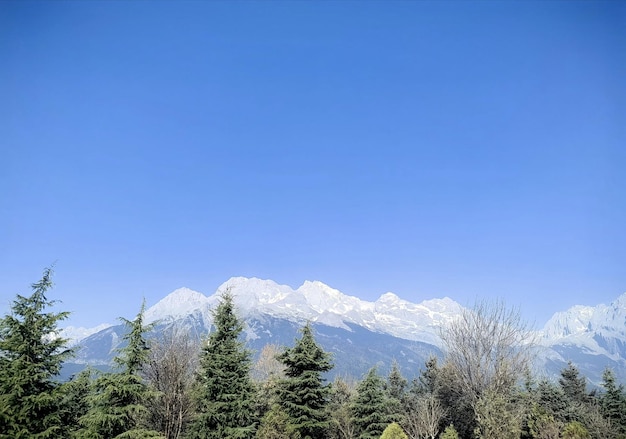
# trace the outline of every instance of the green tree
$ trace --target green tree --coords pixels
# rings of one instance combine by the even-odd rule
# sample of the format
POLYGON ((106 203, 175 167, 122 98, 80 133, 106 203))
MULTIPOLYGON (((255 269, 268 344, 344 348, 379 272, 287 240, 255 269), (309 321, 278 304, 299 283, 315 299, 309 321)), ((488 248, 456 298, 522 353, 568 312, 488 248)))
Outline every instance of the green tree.
POLYGON ((449 425, 449 426, 445 428, 444 432, 441 434, 440 439, 459 439, 459 436, 456 430, 453 425, 449 425))
POLYGON ((369 371, 365 378, 358 384, 356 391, 357 393, 352 406, 353 421, 356 429, 357 436, 362 439, 369 439, 378 438, 390 422, 390 417, 388 413, 387 400, 384 393, 384 382, 377 372, 376 367, 372 367, 369 371))
POLYGON ((390 371, 384 386, 385 392, 387 399, 387 412, 390 416, 390 420, 403 424, 404 412, 403 407, 406 397, 407 380, 402 374, 398 363, 394 360, 390 371))
POLYGON ((151 325, 145 326, 144 321, 145 301, 134 320, 120 319, 127 327, 128 331, 124 337, 125 345, 114 359, 118 369, 114 372, 104 373, 96 378, 89 398, 90 408, 80 421, 83 427, 76 435, 81 438, 106 439, 127 439, 152 438, 163 437, 157 432, 146 427, 149 413, 146 406, 150 399, 154 396, 140 375, 141 369, 148 359, 148 345, 144 334, 151 329, 151 325))
POLYGON ((562 433, 561 437, 564 439, 588 439, 591 437, 588 431, 584 426, 584 425, 577 421, 572 421, 565 426, 562 433))
POLYGON ((613 371, 607 368, 603 373, 603 377, 602 386, 604 387, 605 391, 601 398, 601 405, 604 416, 609 419, 616 430, 622 434, 626 434, 626 397, 623 385, 617 385, 613 371))
POLYGON ((57 378, 63 362, 72 355, 72 351, 66 348, 66 340, 58 336, 58 323, 68 317, 69 313, 48 311, 56 303, 47 299, 46 293, 52 286, 51 276, 53 271, 49 268, 44 270, 41 280, 32 285, 32 294, 28 297, 17 295, 11 306, 11 314, 0 319, 0 438, 48 438, 59 437, 62 428, 61 409, 62 396, 57 378))
POLYGON ((64 428, 60 437, 76 437, 77 433, 80 429, 80 419, 87 413, 89 406, 89 396, 92 389, 94 374, 93 369, 87 368, 71 378, 68 382, 64 383, 60 388, 63 399, 60 414, 64 428))
POLYGON ((496 393, 489 391, 482 394, 475 407, 477 422, 476 436, 482 439, 515 439, 520 438, 522 417, 521 412, 512 401, 509 395, 496 393))
POLYGON ((289 419, 287 415, 278 404, 274 404, 267 412, 262 419, 256 434, 256 439, 299 439, 300 436, 289 423, 289 419))
POLYGON ((567 367, 561 370, 559 381, 560 386, 565 396, 572 402, 578 402, 583 403, 588 401, 588 395, 586 391, 586 378, 581 375, 577 367, 570 361, 567 367))
POLYGON ((340 377, 336 377, 332 385, 329 402, 327 407, 330 414, 331 424, 329 431, 329 437, 332 439, 352 439, 355 437, 354 430, 355 428, 352 420, 351 405, 355 392, 354 385, 350 384, 344 379, 340 377))
POLYGON ((397 423, 393 422, 386 427, 381 436, 380 439, 408 439, 407 434, 403 430, 397 423))
POLYGON ((330 424, 329 414, 326 409, 329 395, 329 388, 322 377, 322 373, 330 371, 332 367, 329 354, 324 351, 315 341, 311 326, 308 322, 301 330, 301 338, 297 339, 294 346, 287 349, 277 357, 286 366, 284 371, 286 378, 281 381, 278 388, 278 401, 289 418, 289 422, 302 438, 323 439, 330 424))
POLYGON ((199 361, 200 369, 197 375, 195 389, 196 415, 189 426, 189 438, 198 439, 249 438, 254 437, 257 426, 254 417, 254 387, 252 383, 250 373, 252 365, 250 352, 246 349, 240 336, 244 328, 243 323, 236 315, 232 296, 228 291, 222 294, 220 302, 213 312, 215 331, 211 332, 202 350, 199 361))

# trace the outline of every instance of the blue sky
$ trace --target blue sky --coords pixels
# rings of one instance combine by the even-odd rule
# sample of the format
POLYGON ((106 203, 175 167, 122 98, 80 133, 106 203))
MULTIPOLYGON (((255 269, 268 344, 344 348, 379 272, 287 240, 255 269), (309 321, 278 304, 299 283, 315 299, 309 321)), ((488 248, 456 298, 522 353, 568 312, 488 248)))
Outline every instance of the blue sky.
POLYGON ((182 285, 210 294, 230 276, 254 276, 297 287, 305 280, 320 280, 351 295, 372 301, 388 290, 414 302, 446 295, 467 306, 478 299, 501 298, 540 325, 554 312, 576 304, 608 303, 626 291, 626 3, 616 2, 0 2, 0 309, 6 311, 16 293, 27 294, 45 267, 56 261, 53 297, 74 313, 70 324, 90 326, 122 316, 133 317, 144 296, 149 306, 182 285))

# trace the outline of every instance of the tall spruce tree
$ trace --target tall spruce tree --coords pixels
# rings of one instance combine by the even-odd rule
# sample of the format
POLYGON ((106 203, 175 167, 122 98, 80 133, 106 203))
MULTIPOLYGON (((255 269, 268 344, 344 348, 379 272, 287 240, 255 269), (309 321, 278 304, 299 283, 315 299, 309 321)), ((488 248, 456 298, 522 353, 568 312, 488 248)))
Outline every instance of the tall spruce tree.
POLYGON ((145 301, 135 319, 131 321, 121 318, 129 330, 123 339, 126 343, 114 360, 118 367, 117 371, 102 374, 95 380, 89 400, 90 406, 88 412, 79 420, 83 427, 75 436, 80 438, 101 439, 129 439, 158 438, 162 437, 159 433, 147 428, 147 420, 148 410, 146 406, 148 399, 152 397, 152 393, 140 375, 141 369, 147 360, 149 347, 145 337, 146 332, 150 330, 153 325, 144 325, 145 301))
POLYGON ((384 382, 377 372, 376 367, 372 367, 369 371, 365 378, 359 384, 356 389, 357 394, 352 406, 353 419, 357 436, 361 439, 376 439, 380 437, 387 426, 391 423, 393 418, 388 414, 388 402, 384 390, 384 382))
POLYGON ((608 368, 604 370, 602 378, 603 378, 602 385, 606 391, 600 398, 603 415, 609 419, 614 428, 621 434, 626 435, 626 395, 622 384, 617 385, 613 371, 608 368))
POLYGON ((295 431, 304 439, 324 439, 330 424, 329 415, 326 409, 329 393, 329 386, 325 384, 321 374, 332 369, 331 357, 315 341, 311 326, 308 322, 301 330, 301 338, 297 339, 294 346, 285 350, 278 358, 285 366, 285 372, 286 378, 281 381, 278 390, 278 402, 289 418, 289 422, 295 431))
POLYGON ((586 378, 581 375, 577 367, 570 361, 567 367, 561 370, 559 381, 560 386, 566 397, 572 402, 576 402, 583 403, 588 401, 589 397, 586 391, 586 378))
POLYGON ((401 373, 399 363, 395 360, 394 360, 390 371, 384 386, 387 399, 387 411, 390 417, 390 421, 396 422, 400 424, 404 424, 404 416, 405 414, 403 408, 406 404, 406 390, 408 382, 401 373))
POLYGON ((250 353, 239 338, 244 328, 242 321, 236 316, 232 294, 225 292, 213 314, 215 331, 210 334, 199 359, 200 369, 196 378, 196 391, 194 397, 196 402, 197 412, 189 427, 188 437, 195 439, 227 439, 251 438, 255 436, 256 426, 254 415, 254 388, 249 374, 252 366, 250 353))
POLYGON ((62 397, 57 379, 63 362, 72 355, 72 351, 66 348, 66 340, 58 336, 57 324, 69 316, 68 312, 52 312, 47 310, 56 303, 47 299, 46 293, 52 286, 51 276, 53 271, 49 268, 44 270, 41 280, 32 285, 33 293, 28 297, 18 295, 11 306, 11 314, 0 319, 0 438, 53 438, 61 436, 61 425, 60 408, 62 397))

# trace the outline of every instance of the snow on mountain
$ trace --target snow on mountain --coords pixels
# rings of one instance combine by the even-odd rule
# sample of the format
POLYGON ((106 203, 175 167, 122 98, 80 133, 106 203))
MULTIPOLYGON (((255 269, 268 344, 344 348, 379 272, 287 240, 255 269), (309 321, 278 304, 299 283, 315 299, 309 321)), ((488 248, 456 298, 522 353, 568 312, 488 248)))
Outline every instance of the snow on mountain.
POLYGON ((176 320, 191 314, 195 311, 200 311, 203 316, 209 316, 211 307, 215 301, 199 292, 186 288, 179 288, 145 311, 145 319, 148 324, 157 321, 164 323, 176 320))
POLYGON ((170 322, 194 313, 200 313, 206 321, 210 321, 210 309, 226 291, 233 295, 234 301, 243 317, 266 315, 284 319, 294 322, 310 321, 349 330, 349 324, 357 325, 373 331, 383 333, 410 340, 434 343, 438 341, 439 328, 460 312, 462 306, 448 298, 431 300, 416 304, 401 299, 393 293, 386 293, 375 302, 364 301, 356 297, 347 295, 319 281, 307 281, 295 290, 286 285, 281 285, 271 280, 264 280, 256 278, 233 277, 221 285, 213 295, 208 297, 198 292, 185 288, 177 289, 146 311, 146 321, 170 322))
POLYGON ((626 358, 626 292, 609 305, 601 304, 594 307, 577 305, 564 312, 557 312, 544 326, 539 343, 545 346, 576 346, 581 347, 596 355, 604 355, 616 361, 622 358, 626 358))
POLYGON ((75 345, 79 341, 91 335, 101 331, 112 326, 112 324, 104 323, 97 326, 89 328, 83 327, 79 327, 69 326, 64 328, 60 330, 59 336, 69 340, 68 344, 70 347, 75 345))

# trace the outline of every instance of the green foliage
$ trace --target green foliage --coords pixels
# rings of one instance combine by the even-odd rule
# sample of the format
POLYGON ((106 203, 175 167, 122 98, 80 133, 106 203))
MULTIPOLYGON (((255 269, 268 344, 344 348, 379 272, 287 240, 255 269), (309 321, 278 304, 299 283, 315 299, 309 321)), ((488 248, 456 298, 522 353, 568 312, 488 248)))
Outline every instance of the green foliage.
POLYGON ((547 413, 545 409, 536 403, 531 403, 531 405, 527 410, 525 421, 525 430, 522 436, 523 438, 544 439, 558 439, 560 435, 560 423, 554 419, 553 415, 547 413))
POLYGON ((62 420, 63 430, 62 437, 75 437, 80 428, 80 420, 87 412, 89 406, 88 400, 92 387, 92 381, 94 373, 89 367, 73 377, 67 382, 62 384, 60 388, 63 400, 61 406, 60 415, 62 420))
POLYGON ((591 437, 588 431, 584 426, 584 425, 577 421, 572 421, 565 426, 562 432, 561 438, 566 439, 587 439, 591 438, 591 437))
POLYGON ((391 421, 403 423, 403 403, 406 398, 406 390, 408 382, 401 372, 398 363, 394 360, 389 374, 384 387, 387 400, 387 412, 391 421))
POLYGON ((393 422, 386 427, 381 436, 380 439, 408 439, 408 437, 401 427, 397 423, 393 422))
POLYGON ((196 403, 197 412, 189 427, 189 438, 199 439, 248 438, 255 437, 256 423, 254 417, 254 389, 250 376, 251 364, 251 355, 240 339, 244 323, 236 316, 232 295, 226 291, 222 296, 219 304, 213 313, 215 330, 210 335, 202 350, 199 361, 200 369, 197 375, 194 398, 196 403))
POLYGON ((278 389, 278 402, 289 418, 289 422, 303 438, 324 439, 330 424, 329 416, 326 410, 329 393, 329 386, 325 384, 321 374, 332 369, 332 365, 329 356, 315 341, 310 323, 301 329, 302 337, 296 340, 294 347, 287 349, 277 357, 285 366, 285 379, 280 381, 278 389))
POLYGON ((33 292, 29 297, 18 295, 11 306, 11 314, 0 319, 0 438, 52 438, 60 436, 62 426, 61 411, 62 395, 59 384, 56 380, 63 362, 72 355, 72 351, 66 348, 66 340, 58 336, 58 323, 70 314, 66 312, 57 313, 46 311, 56 303, 46 298, 46 293, 52 286, 51 276, 53 272, 48 268, 44 272, 41 280, 31 285, 33 292))
POLYGON ((605 392, 601 398, 601 407, 604 415, 612 424, 619 433, 626 434, 626 397, 623 385, 616 386, 616 383, 614 373, 608 367, 603 373, 603 385, 605 392))
POLYGON ((437 369, 435 387, 435 395, 440 402, 446 414, 443 425, 454 425, 456 430, 461 437, 471 437, 477 426, 475 414, 471 400, 466 393, 462 392, 454 368, 446 363, 437 369))
POLYGON ((459 439, 459 436, 456 430, 453 425, 449 425, 440 436, 440 439, 459 439))
POLYGON ((146 360, 148 347, 145 338, 145 334, 148 329, 143 323, 145 303, 133 321, 122 319, 129 329, 124 338, 127 344, 119 353, 115 360, 120 369, 118 372, 102 374, 96 378, 88 398, 89 404, 89 411, 79 420, 83 427, 76 436, 80 438, 107 439, 137 439, 162 437, 158 432, 146 428, 148 412, 146 404, 153 395, 138 373, 146 360))
POLYGON ((300 437, 299 433, 289 423, 289 418, 279 405, 274 404, 265 415, 262 420, 256 435, 256 439, 299 439, 300 437))
POLYGON ((378 438, 390 422, 390 416, 388 415, 387 400, 384 393, 384 383, 374 366, 368 373, 364 380, 360 382, 356 389, 357 393, 356 397, 352 405, 353 421, 356 429, 356 433, 359 438, 364 439, 378 438))
POLYGON ((482 439, 516 439, 520 437, 521 427, 521 414, 509 396, 493 392, 486 392, 481 396, 476 404, 475 409, 477 423, 476 436, 482 439))
POLYGON ((352 419, 351 405, 355 392, 353 388, 343 378, 336 377, 331 387, 330 399, 327 407, 330 414, 331 425, 328 434, 331 439, 342 439, 354 437, 354 425, 352 419))
POLYGON ((426 361, 424 369, 420 371, 420 375, 418 379, 420 389, 425 392, 435 394, 437 391, 439 374, 440 370, 438 364, 438 360, 436 356, 430 356, 428 360, 426 361))
POLYGON ((581 376, 579 371, 573 363, 569 362, 567 367, 561 371, 561 378, 559 379, 559 383, 566 398, 571 402, 588 402, 588 395, 586 392, 586 380, 584 376, 581 376))

